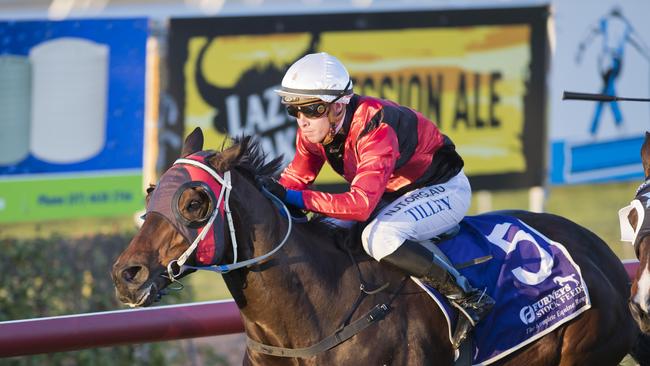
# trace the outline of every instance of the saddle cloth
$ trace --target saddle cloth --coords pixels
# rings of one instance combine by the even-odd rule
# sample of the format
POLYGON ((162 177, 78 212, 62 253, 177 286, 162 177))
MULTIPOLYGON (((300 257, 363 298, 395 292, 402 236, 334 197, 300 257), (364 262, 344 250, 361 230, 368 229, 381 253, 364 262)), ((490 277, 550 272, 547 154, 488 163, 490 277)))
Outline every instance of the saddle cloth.
MULTIPOLYGON (((476 258, 490 255, 492 259, 459 270, 474 287, 485 290, 496 302, 495 308, 476 326, 473 335, 473 365, 488 365, 510 354, 552 331, 590 308, 591 304, 587 288, 582 278, 580 270, 563 245, 547 238, 536 230, 516 218, 499 215, 467 216, 461 223, 459 234, 437 245, 456 266, 467 263, 476 258)), ((427 291, 445 313, 451 334, 455 326, 456 317, 445 297, 414 278, 415 282, 427 291)))

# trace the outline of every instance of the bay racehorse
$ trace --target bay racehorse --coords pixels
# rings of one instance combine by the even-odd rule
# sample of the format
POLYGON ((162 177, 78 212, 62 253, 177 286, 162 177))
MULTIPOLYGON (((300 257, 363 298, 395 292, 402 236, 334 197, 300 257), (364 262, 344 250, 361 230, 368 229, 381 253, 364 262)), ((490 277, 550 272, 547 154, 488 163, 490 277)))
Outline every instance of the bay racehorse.
MULTIPOLYGON (((236 140, 232 146, 220 152, 203 151, 203 134, 198 128, 187 137, 181 156, 192 159, 180 159, 162 176, 158 185, 147 190, 147 212, 143 225, 113 266, 112 275, 120 301, 133 306, 148 306, 156 301, 167 286, 193 271, 192 266, 216 263, 241 313, 248 341, 244 365, 454 365, 455 354, 449 341, 449 328, 442 312, 422 289, 399 273, 367 256, 356 241, 321 220, 297 224, 286 219, 287 209, 280 210, 255 182, 261 177, 277 174, 280 159, 267 162, 257 143, 247 137, 236 140)), ((509 213, 553 240, 564 244, 580 268, 591 299, 591 307, 575 318, 496 362, 505 365, 615 365, 628 353, 635 353, 640 333, 628 310, 627 301, 629 290, 628 278, 621 262, 601 239, 583 227, 556 215, 514 211, 509 213)))

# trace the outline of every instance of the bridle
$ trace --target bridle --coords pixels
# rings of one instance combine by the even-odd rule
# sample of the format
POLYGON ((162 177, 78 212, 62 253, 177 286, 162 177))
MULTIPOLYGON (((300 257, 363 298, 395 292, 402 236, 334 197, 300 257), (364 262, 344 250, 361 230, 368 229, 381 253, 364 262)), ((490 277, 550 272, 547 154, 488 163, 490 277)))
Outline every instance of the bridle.
MULTIPOLYGON (((184 272, 189 269, 200 270, 207 270, 223 274, 238 269, 244 268, 263 261, 275 254, 287 241, 290 235, 292 228, 292 220, 288 219, 288 226, 286 234, 280 243, 271 251, 263 255, 240 262, 237 262, 237 244, 234 223, 232 217, 232 211, 230 210, 229 199, 232 188, 231 175, 230 171, 223 172, 223 178, 213 169, 209 166, 201 162, 190 159, 182 158, 176 160, 173 165, 181 164, 185 164, 193 166, 205 171, 217 181, 222 186, 213 210, 210 217, 201 232, 187 249, 178 258, 171 261, 167 264, 166 274, 170 281, 174 282, 178 282, 177 278, 184 272), (224 205, 224 211, 227 219, 231 241, 231 245, 233 252, 233 263, 224 265, 198 266, 194 266, 185 264, 190 255, 195 251, 198 246, 208 233, 211 226, 213 225, 222 204, 224 205), (179 269, 174 272, 174 266, 179 269)), ((269 193, 268 196, 273 199, 276 204, 282 207, 287 216, 290 217, 289 211, 285 204, 276 197, 269 193)))

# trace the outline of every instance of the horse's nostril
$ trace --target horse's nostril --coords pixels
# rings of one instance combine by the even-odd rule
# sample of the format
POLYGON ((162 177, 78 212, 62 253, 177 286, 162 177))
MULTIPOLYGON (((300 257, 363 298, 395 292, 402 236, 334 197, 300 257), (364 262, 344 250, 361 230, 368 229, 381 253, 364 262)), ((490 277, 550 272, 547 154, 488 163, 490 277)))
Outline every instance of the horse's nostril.
POLYGON ((123 280, 129 283, 133 282, 138 273, 143 267, 141 266, 132 266, 122 270, 122 271, 121 275, 123 280))

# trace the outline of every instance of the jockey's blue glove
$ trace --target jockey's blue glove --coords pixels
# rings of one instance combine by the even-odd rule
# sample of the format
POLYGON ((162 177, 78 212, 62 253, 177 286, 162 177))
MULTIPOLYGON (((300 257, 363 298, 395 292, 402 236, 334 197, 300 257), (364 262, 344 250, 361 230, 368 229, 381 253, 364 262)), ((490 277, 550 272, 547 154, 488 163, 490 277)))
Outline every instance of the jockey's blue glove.
POLYGON ((290 205, 294 206, 301 209, 305 209, 305 207, 303 197, 303 193, 302 191, 292 190, 288 189, 290 190, 286 190, 286 193, 284 201, 285 202, 290 205))

